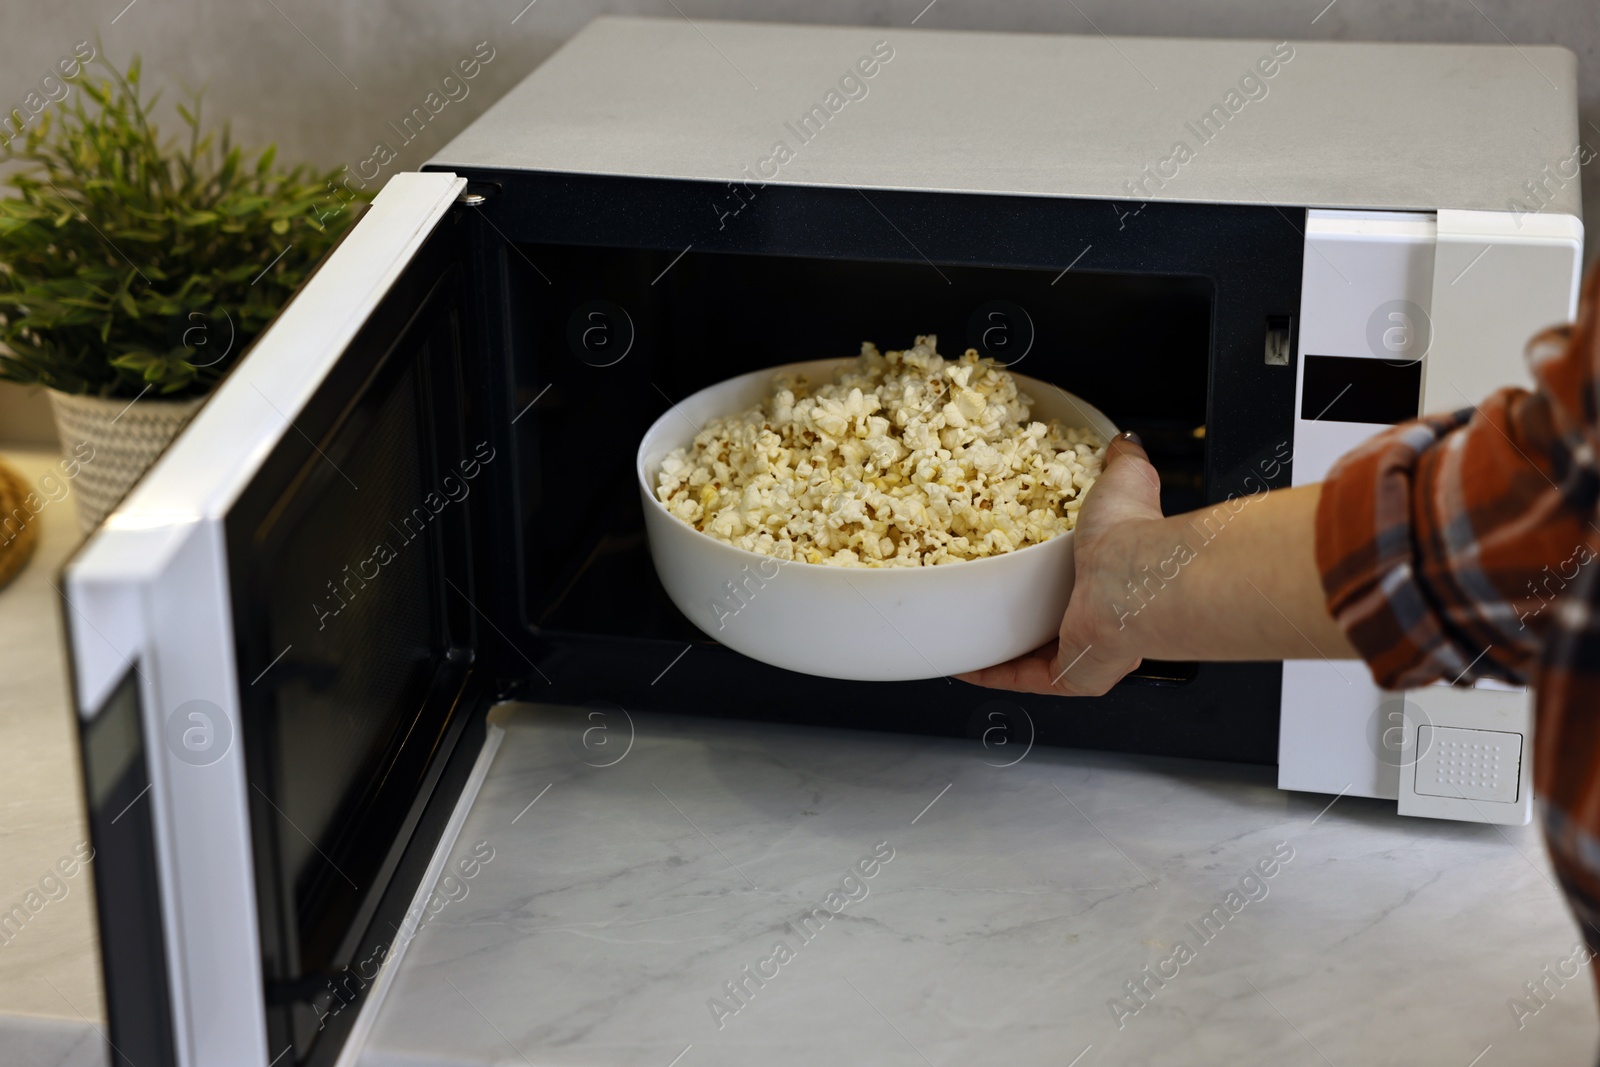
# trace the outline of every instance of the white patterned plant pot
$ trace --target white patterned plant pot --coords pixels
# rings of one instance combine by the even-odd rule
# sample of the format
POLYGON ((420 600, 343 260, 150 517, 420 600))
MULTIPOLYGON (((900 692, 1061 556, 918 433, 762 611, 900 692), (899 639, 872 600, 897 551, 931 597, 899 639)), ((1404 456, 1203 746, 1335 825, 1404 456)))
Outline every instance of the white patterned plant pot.
POLYGON ((201 406, 206 396, 181 400, 106 398, 48 390, 64 458, 78 469, 70 484, 82 531, 86 537, 115 506, 201 406))

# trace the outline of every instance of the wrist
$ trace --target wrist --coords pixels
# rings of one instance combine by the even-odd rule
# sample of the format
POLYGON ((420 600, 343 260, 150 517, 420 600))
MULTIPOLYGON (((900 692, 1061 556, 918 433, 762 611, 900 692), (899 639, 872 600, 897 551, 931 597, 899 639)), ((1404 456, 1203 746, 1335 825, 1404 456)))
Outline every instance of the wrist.
POLYGON ((1155 613, 1152 609, 1164 587, 1176 576, 1175 565, 1161 566, 1176 553, 1172 535, 1166 531, 1166 519, 1127 519, 1075 545, 1077 581, 1063 627, 1063 641, 1129 659, 1139 659, 1149 655, 1155 613))

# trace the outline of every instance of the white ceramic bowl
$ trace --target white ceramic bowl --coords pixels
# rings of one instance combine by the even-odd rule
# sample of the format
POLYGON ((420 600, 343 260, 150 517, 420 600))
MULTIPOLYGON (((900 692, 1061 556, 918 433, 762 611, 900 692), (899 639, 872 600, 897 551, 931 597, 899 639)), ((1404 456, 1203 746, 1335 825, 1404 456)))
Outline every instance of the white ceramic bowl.
MULTIPOLYGON (((763 369, 708 387, 672 407, 653 424, 639 445, 636 466, 652 560, 668 595, 686 616, 715 640, 759 661, 811 675, 856 680, 893 681, 943 676, 997 664, 1043 645, 1056 634, 1073 582, 1072 533, 999 556, 919 568, 859 568, 781 561, 716 540, 671 515, 655 495, 656 477, 668 452, 690 444, 698 428, 714 417, 741 413, 768 396, 779 372, 803 373, 813 382, 827 381, 836 367, 852 360, 828 359, 763 369)), ((1119 431, 1098 409, 1052 385, 1018 374, 1019 389, 1031 398, 1034 417, 1093 429, 1108 440, 1119 431)))

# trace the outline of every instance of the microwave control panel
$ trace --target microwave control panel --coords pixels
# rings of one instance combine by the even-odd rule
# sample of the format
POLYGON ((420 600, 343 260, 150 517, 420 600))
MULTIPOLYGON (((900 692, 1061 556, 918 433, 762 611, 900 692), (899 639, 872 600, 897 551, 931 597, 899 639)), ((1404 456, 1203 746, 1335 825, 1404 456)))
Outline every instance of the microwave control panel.
MULTIPOLYGON (((1521 356, 1525 340, 1547 324, 1569 319, 1575 311, 1581 252, 1581 224, 1569 216, 1456 211, 1412 212, 1311 210, 1307 213, 1293 430, 1293 485, 1322 481, 1338 458, 1377 432, 1430 410, 1462 409, 1501 385, 1530 383, 1521 356)), ((1381 690, 1360 661, 1321 659, 1285 662, 1281 705, 1278 785, 1285 789, 1396 799, 1401 814, 1520 825, 1531 818, 1531 701, 1527 691, 1486 681, 1471 687, 1441 683, 1405 693, 1381 690)))

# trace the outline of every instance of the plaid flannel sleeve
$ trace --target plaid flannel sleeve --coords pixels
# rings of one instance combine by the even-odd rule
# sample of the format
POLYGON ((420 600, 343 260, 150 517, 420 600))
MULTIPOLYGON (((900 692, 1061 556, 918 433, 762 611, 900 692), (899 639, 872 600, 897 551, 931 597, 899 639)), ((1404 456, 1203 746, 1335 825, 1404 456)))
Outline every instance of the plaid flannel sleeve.
POLYGON ((1593 449, 1595 385, 1590 327, 1600 271, 1586 285, 1583 322, 1543 333, 1530 343, 1528 357, 1538 387, 1533 391, 1507 388, 1455 413, 1423 417, 1380 433, 1339 460, 1323 484, 1316 522, 1316 553, 1329 608, 1382 687, 1400 688, 1489 677, 1523 685, 1531 681, 1565 592, 1597 547, 1596 490, 1593 449))

